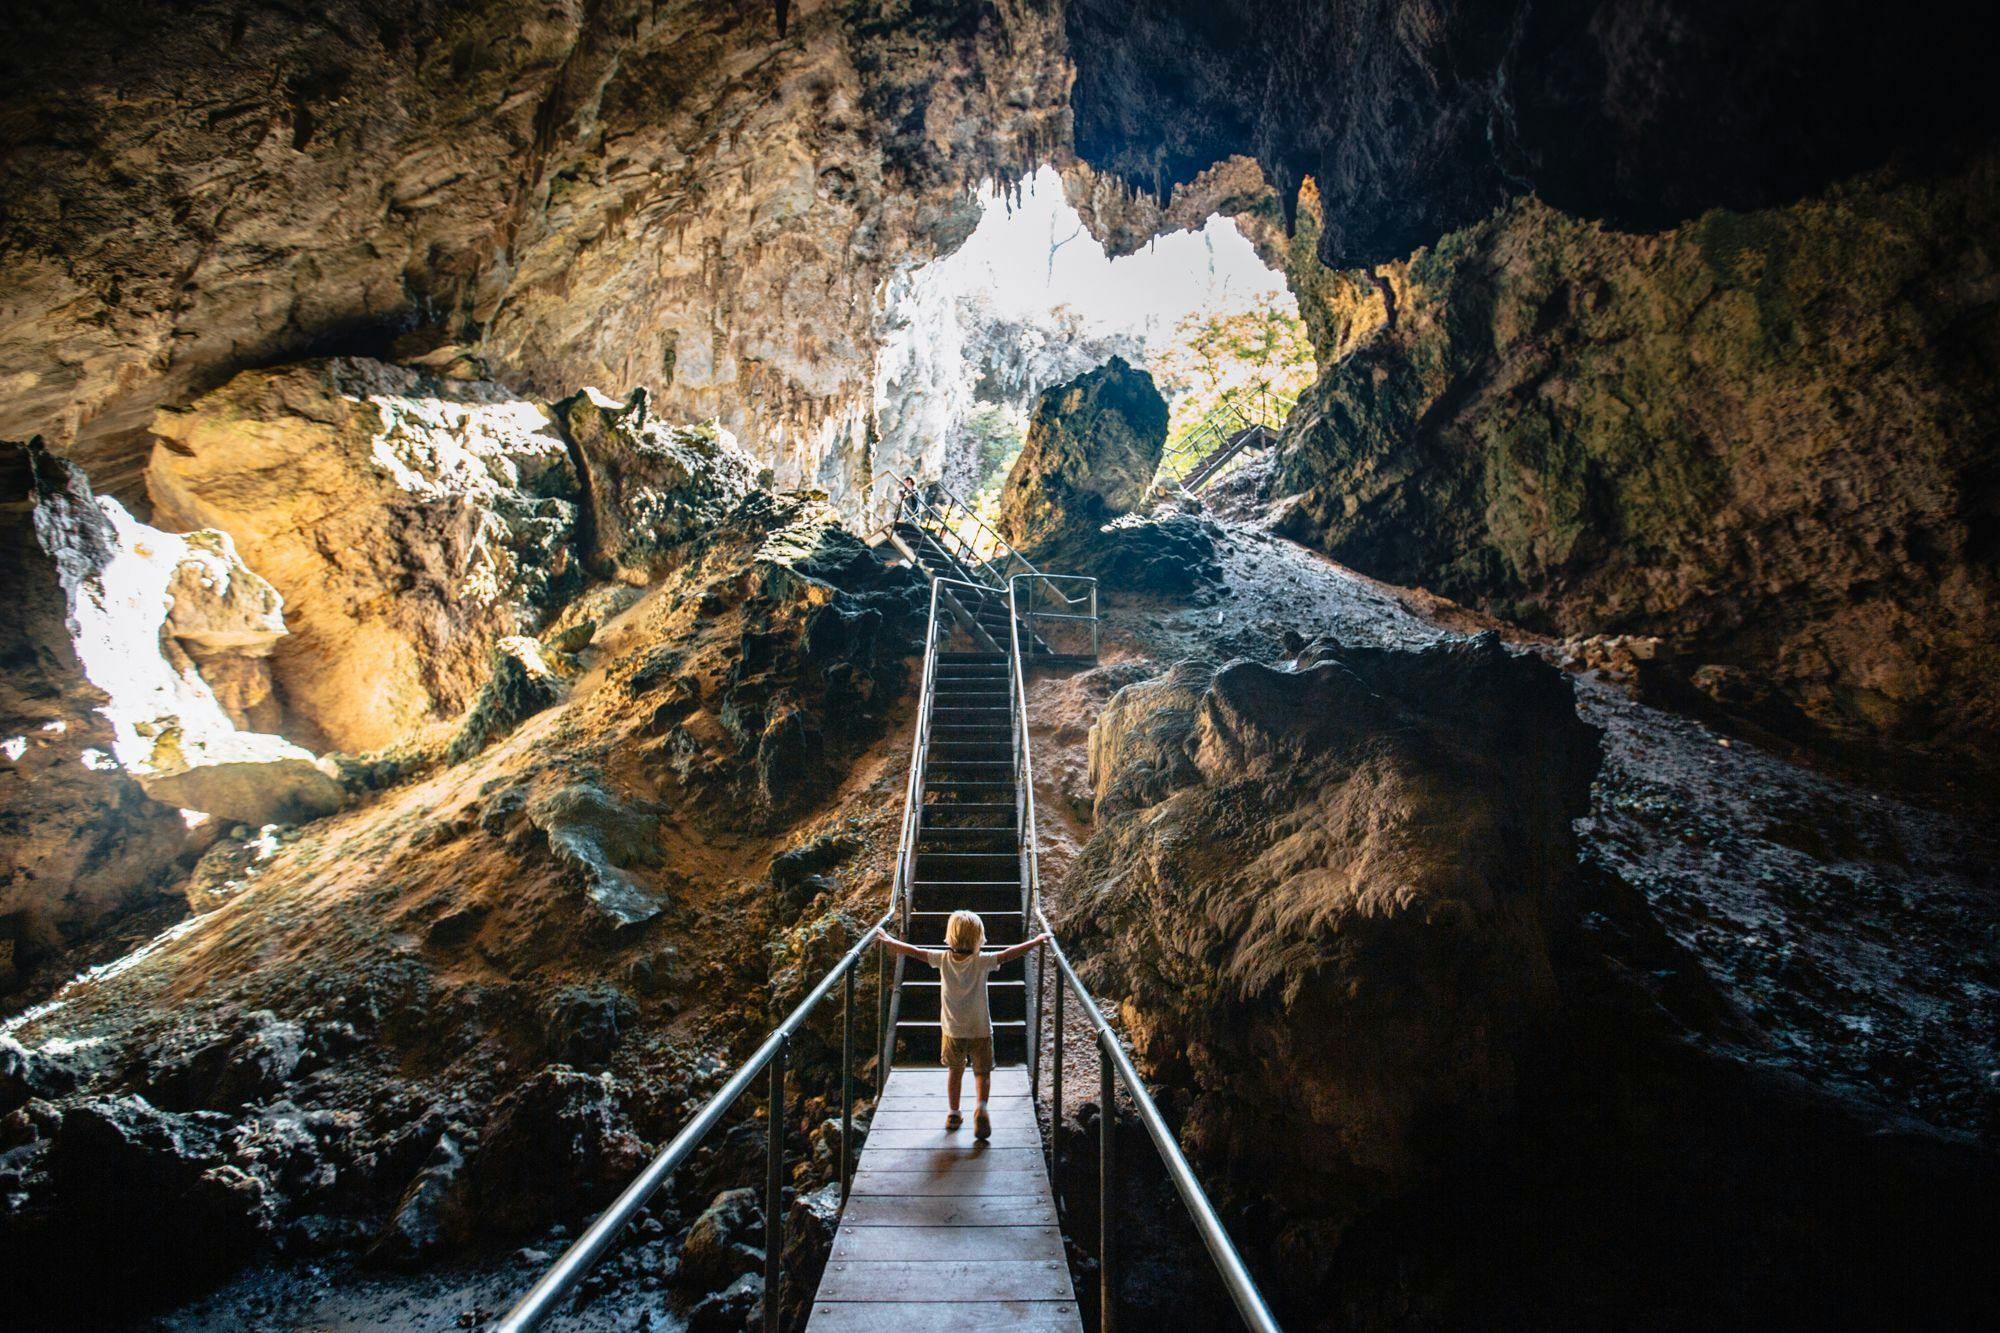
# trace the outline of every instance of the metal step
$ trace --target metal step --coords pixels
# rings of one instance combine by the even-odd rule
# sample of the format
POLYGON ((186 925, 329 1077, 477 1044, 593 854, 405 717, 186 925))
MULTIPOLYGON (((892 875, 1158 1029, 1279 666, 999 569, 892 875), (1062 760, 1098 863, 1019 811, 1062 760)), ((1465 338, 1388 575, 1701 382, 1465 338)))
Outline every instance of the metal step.
POLYGON ((927 912, 961 910, 973 910, 984 915, 989 912, 1019 912, 1022 900, 1021 885, 1017 881, 922 882, 911 885, 910 899, 913 910, 927 912))
MULTIPOLYGON (((898 1022, 895 1059, 896 1064, 936 1064, 941 1046, 941 1024, 933 1022, 898 1022)), ((996 1065, 1018 1065, 1026 1063, 1026 1021, 1008 1021, 995 1018, 993 1022, 994 1056, 996 1065)))
MULTIPOLYGON (((937 1021, 940 1012, 941 982, 933 980, 905 980, 900 1012, 901 1018, 915 1022, 937 1021)), ((988 994, 990 1015, 997 1020, 1022 1020, 1026 1013, 1026 982, 1015 980, 989 982, 988 994)))
MULTIPOLYGON (((940 948, 946 943, 945 932, 951 911, 912 911, 909 923, 909 942, 923 947, 940 948)), ((1010 911, 981 912, 980 916, 986 927, 985 947, 997 948, 1019 943, 1022 938, 1022 914, 1018 909, 1010 911)))

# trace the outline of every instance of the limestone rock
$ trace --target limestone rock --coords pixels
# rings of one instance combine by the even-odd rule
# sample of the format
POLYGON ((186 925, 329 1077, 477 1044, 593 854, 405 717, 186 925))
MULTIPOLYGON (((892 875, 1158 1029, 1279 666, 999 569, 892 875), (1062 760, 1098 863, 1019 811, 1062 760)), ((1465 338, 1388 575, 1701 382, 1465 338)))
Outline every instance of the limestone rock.
POLYGON ((141 787, 158 802, 256 826, 300 823, 335 813, 345 801, 346 790, 334 775, 321 768, 312 753, 275 735, 250 732, 226 732, 204 742, 197 763, 147 769, 138 775, 141 787))
POLYGON ((495 642, 489 676, 474 699, 444 756, 447 763, 458 763, 511 732, 522 720, 558 702, 562 692, 561 681, 544 658, 540 642, 525 636, 507 636, 495 642))
POLYGON ((539 1069, 502 1097, 480 1135, 479 1147, 445 1199, 442 1211, 447 1231, 458 1242, 524 1233, 552 1216, 574 1217, 604 1206, 624 1188, 651 1157, 648 1145, 633 1130, 623 1104, 625 1088, 609 1075, 591 1075, 558 1064, 539 1069))
MULTIPOLYGON (((42 960, 119 913, 166 898, 168 877, 184 856, 200 851, 173 810, 151 801, 115 758, 121 736, 104 710, 111 696, 91 678, 77 647, 78 613, 94 615, 105 571, 119 556, 119 536, 80 472, 36 445, 0 444, 0 573, 10 625, 0 642, 0 912, 14 947, 0 986, 21 980, 42 960)), ((119 647, 139 654, 152 649, 143 629, 119 647)))
POLYGON ((546 838, 551 854, 579 881, 594 903, 621 927, 635 925, 656 916, 662 908, 659 899, 628 872, 633 868, 656 865, 659 859, 657 814, 631 805, 591 782, 568 783, 542 797, 530 808, 529 817, 546 838))
POLYGON ((1190 660, 1176 663, 1162 676, 1128 685, 1113 695, 1089 730, 1087 779, 1093 792, 1093 818, 1100 823, 1124 811, 1147 807, 1200 777, 1185 746, 1197 710, 1214 676, 1213 664, 1190 660))
POLYGON ((694 1285, 718 1290, 739 1275, 759 1269, 763 1261, 760 1195, 756 1188, 746 1187, 719 1192, 690 1227, 682 1251, 682 1274, 694 1285))
POLYGON ((718 426, 672 426, 648 419, 647 395, 640 389, 624 405, 588 389, 555 405, 555 412, 576 449, 591 510, 589 558, 603 573, 641 584, 663 570, 677 547, 696 534, 716 525, 759 481, 759 468, 718 426))
POLYGON ((747 7, 707 0, 663 11, 627 0, 580 8, 503 0, 473 8, 382 11, 340 0, 321 23, 231 0, 210 11, 41 9, 15 15, 13 47, 63 56, 9 67, 0 98, 13 149, 0 164, 0 252, 0 437, 43 432, 116 494, 131 499, 152 412, 236 374, 335 344, 413 358, 453 376, 480 362, 503 381, 553 398, 587 383, 645 386, 668 420, 720 420, 788 484, 864 485, 876 291, 889 274, 956 246, 977 219, 967 182, 1015 178, 1060 150, 1069 75, 1059 10, 1042 4, 747 7), (191 87, 219 114, 186 114, 191 87))
POLYGON ((1158 468, 1166 440, 1168 408, 1148 375, 1115 356, 1105 365, 1043 394, 1037 402, 1022 452, 1003 486, 998 527, 1002 536, 1032 557, 1043 546, 1085 534, 1140 506, 1158 468))
POLYGON ((466 709, 484 679, 491 647, 504 635, 534 632, 582 581, 571 555, 578 491, 566 444, 543 408, 485 383, 440 380, 378 362, 335 358, 243 373, 188 406, 159 413, 147 484, 157 518, 169 526, 225 529, 246 561, 283 594, 290 633, 274 650, 274 667, 287 709, 287 735, 353 752, 382 748, 466 709))
POLYGON ((1410 651, 1315 645, 1294 672, 1238 660, 1215 672, 1190 707, 1196 668, 1120 692, 1097 744, 1101 769, 1128 756, 1151 770, 1151 781, 1102 789, 1110 817, 1068 874, 1063 929, 1097 993, 1122 998, 1126 1028, 1153 1076, 1186 1094, 1183 1138, 1217 1180, 1253 1182, 1336 1227, 1352 1207, 1407 1189, 1483 1139, 1507 1108, 1520 1057, 1555 1001, 1550 955, 1569 920, 1575 818, 1586 810, 1598 756, 1596 732, 1578 719, 1568 682, 1538 657, 1511 655, 1488 636, 1410 651))
POLYGON ((167 618, 167 633, 189 658, 229 718, 244 731, 276 732, 282 725, 282 707, 276 695, 269 660, 272 647, 286 634, 282 598, 273 587, 242 562, 228 534, 210 529, 183 534, 184 551, 169 585, 173 602, 167 618))
MULTIPOLYGON (((1700 666, 1735 667, 1768 682, 1808 737, 1960 757, 1988 771, 2000 732, 2000 688, 1987 662, 2000 630, 2000 590, 1983 526, 1991 453, 1982 425, 2000 405, 1994 377, 1971 369, 1964 349, 2000 338, 1988 276, 2000 228, 2000 161, 1989 157, 1951 179, 1863 178, 1807 202, 1757 213, 1712 212, 1664 236, 1629 236, 1523 201, 1381 273, 1394 309, 1364 298, 1314 317, 1323 377, 1301 402, 1282 439, 1279 490, 1299 493, 1286 530, 1372 577, 1421 586, 1554 636, 1624 635, 1661 639, 1658 667, 1685 678, 1700 666)), ((1325 288, 1358 293, 1377 284, 1359 273, 1325 288)))
POLYGON ((1255 153, 1263 177, 1289 191, 1311 176, 1335 203, 1319 245, 1324 262, 1346 268, 1392 260, 1478 219, 1512 195, 1534 194, 1578 216, 1609 218, 1629 228, 1664 228, 1717 205, 1752 207, 1788 200, 1890 157, 1898 146, 1932 155, 1991 136, 1995 113, 1978 101, 1980 10, 1960 3, 1935 6, 1912 24, 1885 25, 1864 11, 1804 4, 1717 8, 1684 0, 1573 0, 1441 7, 1418 0, 1340 0, 1306 10, 1264 0, 1075 0, 1064 9, 1076 79, 1072 94, 1077 155, 1160 201, 1204 180, 1235 153, 1255 153), (1859 83, 1872 85, 1865 108, 1853 94, 1859 83))

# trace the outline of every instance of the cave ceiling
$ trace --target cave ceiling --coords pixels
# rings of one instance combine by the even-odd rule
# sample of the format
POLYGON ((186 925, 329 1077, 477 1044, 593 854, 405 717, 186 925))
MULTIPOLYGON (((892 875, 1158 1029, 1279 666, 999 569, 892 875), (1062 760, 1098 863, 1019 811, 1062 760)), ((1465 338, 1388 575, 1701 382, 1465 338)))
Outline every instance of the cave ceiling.
POLYGON ((881 283, 962 241, 975 217, 967 186, 1050 162, 1068 168, 1087 217, 1120 249, 1190 209, 1116 205, 1114 184, 1241 209, 1257 194, 1228 163, 1253 158, 1287 210, 1305 176, 1321 187, 1320 260, 1344 268, 1398 258, 1523 192, 1624 228, 1659 228, 1712 206, 1768 204, 1889 158, 1946 157, 1992 130, 1969 6, 1936 3, 1885 14, 1857 4, 1578 0, 1452 5, 1413 0, 1104 0, 822 4, 340 0, 304 11, 241 0, 193 4, 55 3, 9 15, 0 90, 0 439, 42 435, 115 494, 136 494, 153 414, 250 367, 328 351, 390 355, 552 396, 588 383, 619 392, 644 386, 668 414, 721 419, 787 483, 844 484, 862 469, 881 283))

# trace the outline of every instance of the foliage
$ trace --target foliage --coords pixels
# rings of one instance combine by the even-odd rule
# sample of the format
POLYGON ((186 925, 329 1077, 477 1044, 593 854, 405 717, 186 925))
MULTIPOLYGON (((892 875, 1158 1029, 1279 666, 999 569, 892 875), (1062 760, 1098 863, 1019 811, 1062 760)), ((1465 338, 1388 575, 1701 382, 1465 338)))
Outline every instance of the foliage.
POLYGON ((1168 446, 1169 458, 1188 449, 1202 421, 1231 399, 1249 399, 1263 391, 1292 400, 1317 378, 1317 369, 1306 327, 1290 303, 1273 299, 1254 309, 1225 314, 1192 314, 1179 324, 1173 343, 1153 357, 1153 375, 1171 403, 1168 446))

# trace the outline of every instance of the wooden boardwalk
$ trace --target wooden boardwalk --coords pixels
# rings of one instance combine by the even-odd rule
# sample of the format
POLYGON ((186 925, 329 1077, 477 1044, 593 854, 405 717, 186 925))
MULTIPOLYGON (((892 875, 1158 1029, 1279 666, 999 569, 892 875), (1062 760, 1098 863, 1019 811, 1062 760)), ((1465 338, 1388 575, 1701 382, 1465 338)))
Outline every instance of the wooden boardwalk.
POLYGON ((967 1073, 962 1104, 967 1122, 956 1132, 945 1132, 945 1072, 941 1069, 894 1068, 875 1111, 809 1321, 807 1333, 849 1333, 953 1327, 1080 1333, 1082 1326, 1061 1239, 1025 1068, 995 1069, 992 1100, 993 1138, 983 1145, 974 1141, 971 1115, 973 1079, 967 1073))

